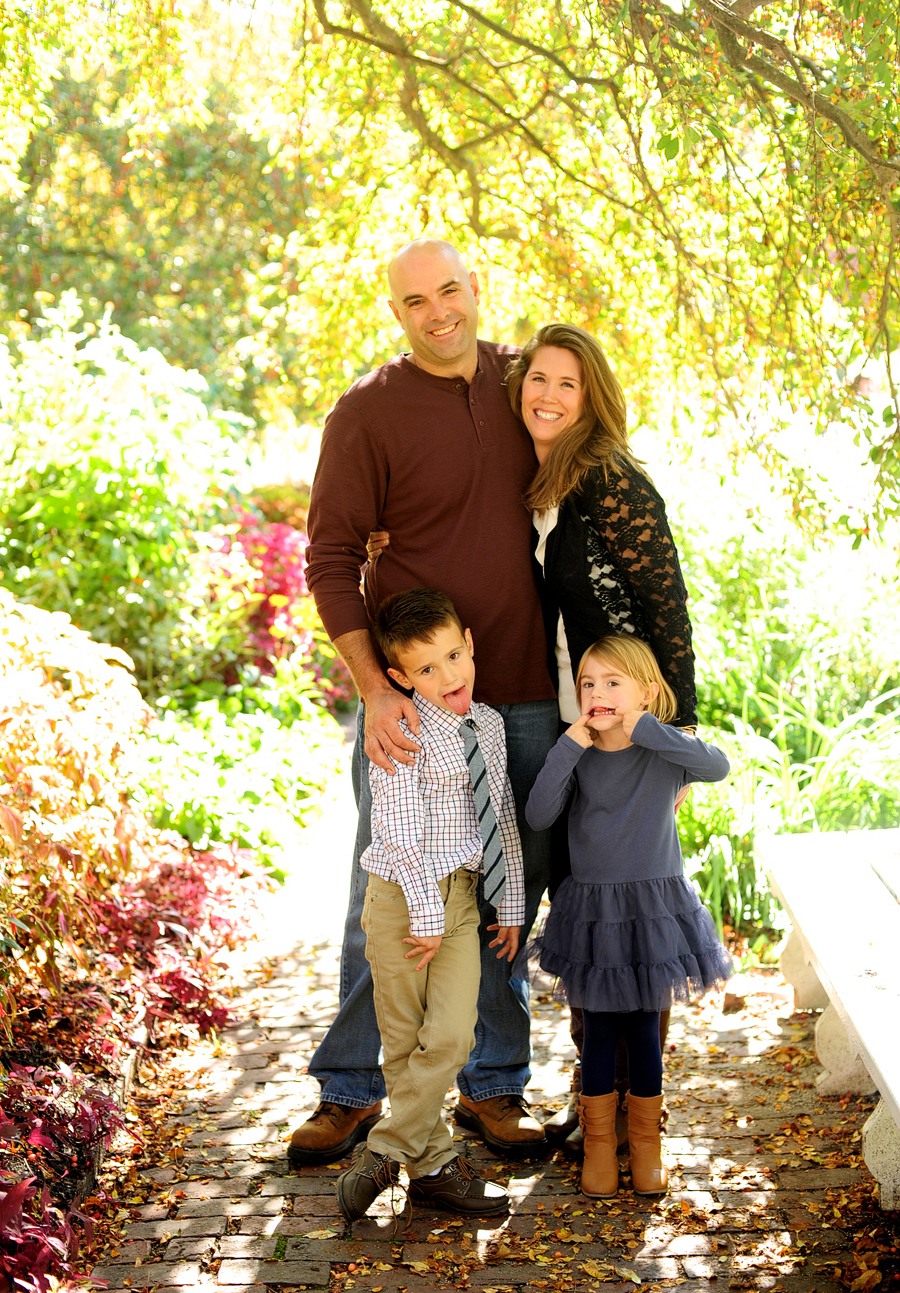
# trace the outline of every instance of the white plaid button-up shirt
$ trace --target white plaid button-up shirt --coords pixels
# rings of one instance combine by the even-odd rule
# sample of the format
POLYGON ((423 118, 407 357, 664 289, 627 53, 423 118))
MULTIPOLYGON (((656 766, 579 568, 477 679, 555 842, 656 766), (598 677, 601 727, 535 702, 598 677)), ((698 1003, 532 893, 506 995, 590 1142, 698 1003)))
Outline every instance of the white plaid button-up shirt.
MULTIPOLYGON (((361 867, 402 887, 409 910, 411 934, 430 937, 444 933, 444 906, 437 882, 461 867, 477 872, 482 866, 482 840, 460 727, 462 717, 438 707, 414 692, 413 699, 420 717, 420 733, 412 738, 422 746, 412 765, 398 764, 393 776, 373 764, 369 767, 372 793, 372 843, 361 858, 361 867)), ((500 715, 488 705, 473 703, 467 716, 473 720, 487 771, 490 798, 498 823, 506 864, 506 891, 497 913, 500 926, 522 925, 525 904, 521 846, 517 828, 513 796, 506 770, 505 729, 500 715)))

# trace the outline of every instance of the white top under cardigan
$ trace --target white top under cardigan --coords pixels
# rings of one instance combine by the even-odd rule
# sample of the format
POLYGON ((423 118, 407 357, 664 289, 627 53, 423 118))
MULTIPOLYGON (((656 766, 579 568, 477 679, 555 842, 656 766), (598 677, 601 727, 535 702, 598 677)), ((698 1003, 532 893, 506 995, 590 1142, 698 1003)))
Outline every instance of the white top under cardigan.
MULTIPOLYGON (((565 724, 572 724, 580 717, 581 711, 572 674, 571 660, 561 614, 559 618, 555 652, 558 674, 558 697, 560 717, 565 724)), ((542 569, 544 568, 546 544, 549 535, 558 523, 559 507, 554 505, 541 514, 533 512, 533 524, 538 534, 538 542, 535 555, 542 569)))

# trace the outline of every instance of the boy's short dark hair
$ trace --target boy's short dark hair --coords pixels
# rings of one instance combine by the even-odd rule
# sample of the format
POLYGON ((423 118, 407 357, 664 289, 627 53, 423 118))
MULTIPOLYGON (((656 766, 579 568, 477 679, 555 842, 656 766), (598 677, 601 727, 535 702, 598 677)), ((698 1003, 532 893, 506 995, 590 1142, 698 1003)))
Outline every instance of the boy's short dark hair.
POLYGON ((398 654, 417 642, 432 643, 438 629, 454 623, 463 633, 464 629, 455 607, 447 595, 435 589, 419 587, 392 595, 384 600, 377 609, 373 628, 376 640, 391 667, 400 668, 398 654))

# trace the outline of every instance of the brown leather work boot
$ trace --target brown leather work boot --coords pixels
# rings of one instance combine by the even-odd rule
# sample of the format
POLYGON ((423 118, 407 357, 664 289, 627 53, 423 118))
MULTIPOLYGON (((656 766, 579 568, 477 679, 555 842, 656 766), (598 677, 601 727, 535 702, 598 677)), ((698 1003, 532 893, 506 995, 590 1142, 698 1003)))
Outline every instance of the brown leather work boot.
POLYGON ((458 1125, 477 1132, 489 1147, 508 1157, 544 1157, 550 1149, 543 1127, 532 1115, 522 1095, 507 1095, 475 1101, 460 1094, 453 1118, 458 1125))
POLYGON ((366 1140, 368 1133, 381 1117, 381 1101, 364 1108, 354 1108, 323 1101, 309 1118, 291 1136, 287 1151, 288 1163, 295 1167, 327 1164, 343 1157, 359 1142, 366 1140))

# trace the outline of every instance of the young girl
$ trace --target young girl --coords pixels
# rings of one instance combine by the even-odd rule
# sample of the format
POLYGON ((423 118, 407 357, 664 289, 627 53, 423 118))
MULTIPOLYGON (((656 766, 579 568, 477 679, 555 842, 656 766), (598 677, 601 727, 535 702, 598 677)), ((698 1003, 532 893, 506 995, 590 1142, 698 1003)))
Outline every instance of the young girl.
POLYGON ((615 1072, 618 1037, 625 1039, 629 1065, 628 1119, 633 1188, 637 1194, 659 1194, 667 1189, 667 1173, 661 1162, 662 1060, 659 1036, 659 1011, 726 981, 733 967, 709 916, 685 879, 674 810, 676 796, 690 782, 723 780, 730 768, 724 753, 694 736, 667 725, 677 712, 676 701, 649 646, 634 638, 618 635, 601 638, 583 655, 575 682, 582 716, 558 739, 534 785, 525 812, 533 829, 547 829, 569 804, 569 840, 572 874, 562 882, 553 899, 542 942, 540 967, 561 977, 570 1004, 584 1010, 580 1116, 584 1138, 583 1192, 591 1197, 612 1197, 618 1189, 615 1072))

